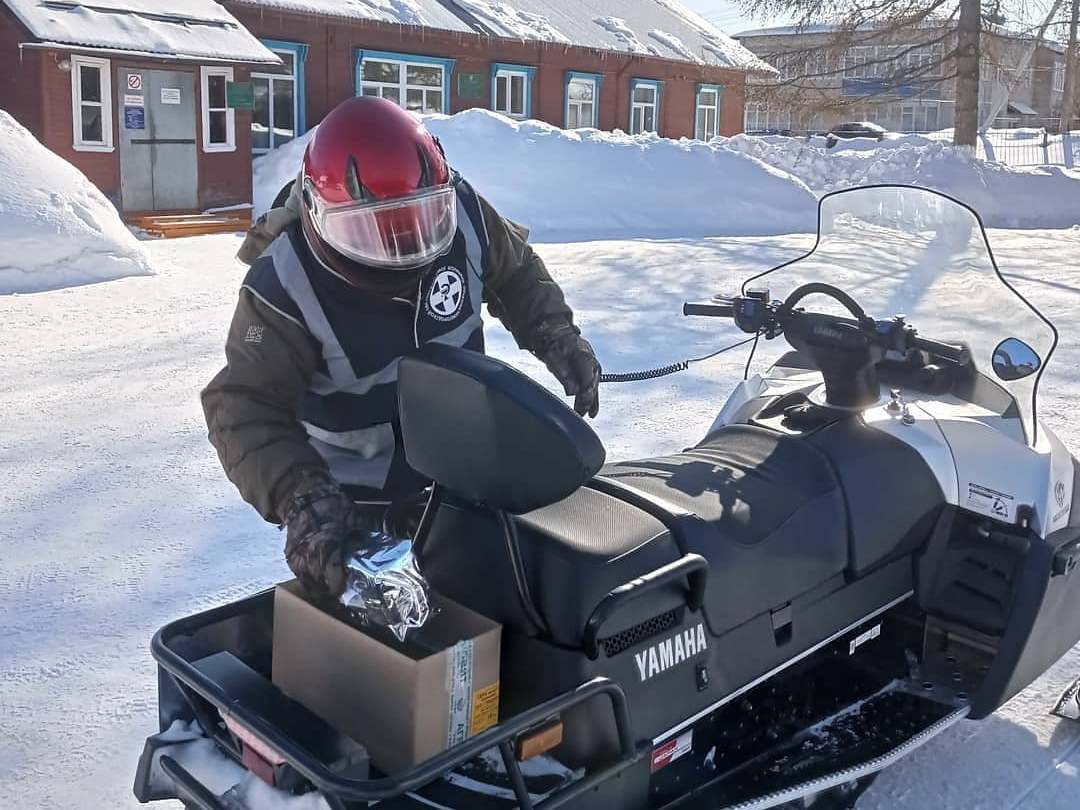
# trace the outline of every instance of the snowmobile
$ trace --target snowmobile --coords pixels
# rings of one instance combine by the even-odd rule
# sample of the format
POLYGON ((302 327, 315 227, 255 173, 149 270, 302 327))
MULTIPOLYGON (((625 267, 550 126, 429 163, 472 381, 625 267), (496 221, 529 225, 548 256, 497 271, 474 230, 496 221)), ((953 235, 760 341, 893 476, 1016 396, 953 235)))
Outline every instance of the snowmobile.
POLYGON ((205 810, 239 806, 236 795, 216 793, 184 756, 184 746, 210 745, 282 791, 320 793, 330 808, 576 808, 754 810, 783 806, 850 807, 879 772, 960 721, 986 718, 1080 641, 1080 515, 1075 458, 1037 417, 1038 384, 1057 343, 1056 329, 999 272, 977 212, 942 193, 907 186, 869 186, 831 193, 820 199, 818 239, 807 254, 744 281, 737 295, 684 305, 686 314, 730 321, 763 352, 784 341, 763 373, 744 376, 699 444, 663 457, 609 463, 593 430, 546 390, 495 358, 432 344, 400 364, 400 426, 410 464, 433 482, 413 543, 431 588, 503 624, 499 724, 406 771, 389 777, 356 755, 360 747, 270 685, 273 593, 267 592, 168 624, 152 640, 159 673, 160 732, 147 740, 134 788, 141 802, 171 797, 205 810), (240 679, 199 663, 226 650, 250 670, 240 679), (537 743, 555 723, 561 728, 554 748, 537 743))

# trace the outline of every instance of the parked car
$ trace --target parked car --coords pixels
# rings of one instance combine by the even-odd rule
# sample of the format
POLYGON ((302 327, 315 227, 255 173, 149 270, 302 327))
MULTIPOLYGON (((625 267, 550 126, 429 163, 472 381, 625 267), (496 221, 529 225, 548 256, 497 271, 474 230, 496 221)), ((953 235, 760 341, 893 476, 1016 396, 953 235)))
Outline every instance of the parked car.
POLYGON ((860 121, 862 122, 847 122, 836 125, 829 130, 826 136, 831 147, 838 139, 871 138, 880 141, 884 138, 886 131, 883 127, 871 122, 860 121))

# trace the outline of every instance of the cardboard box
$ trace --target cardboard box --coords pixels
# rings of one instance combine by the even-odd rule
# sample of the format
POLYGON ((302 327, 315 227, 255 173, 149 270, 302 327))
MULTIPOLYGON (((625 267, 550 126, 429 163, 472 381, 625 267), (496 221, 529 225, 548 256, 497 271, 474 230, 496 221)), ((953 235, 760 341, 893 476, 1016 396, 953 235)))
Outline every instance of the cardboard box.
POLYGON ((422 629, 411 631, 405 643, 398 642, 391 634, 357 628, 343 608, 311 604, 295 581, 278 585, 275 594, 272 680, 281 690, 346 735, 368 747, 375 764, 391 775, 405 770, 490 727, 498 721, 501 625, 442 597, 434 599, 439 608, 422 629))

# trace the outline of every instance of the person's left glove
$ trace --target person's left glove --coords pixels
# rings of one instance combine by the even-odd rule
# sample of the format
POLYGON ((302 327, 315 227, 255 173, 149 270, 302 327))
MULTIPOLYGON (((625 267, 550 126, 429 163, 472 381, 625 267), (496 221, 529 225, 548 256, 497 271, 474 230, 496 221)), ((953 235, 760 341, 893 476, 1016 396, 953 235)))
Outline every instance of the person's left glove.
POLYGON ((579 330, 569 321, 543 322, 537 330, 534 351, 537 357, 542 360, 550 371, 562 385, 567 396, 575 396, 574 409, 581 416, 597 417, 599 405, 599 385, 601 366, 590 343, 580 336, 579 330))
POLYGON ((348 542, 358 523, 354 504, 326 473, 311 472, 306 474, 290 499, 279 511, 287 532, 285 550, 286 561, 306 591, 313 595, 339 597, 345 588, 346 575, 344 566, 348 542))

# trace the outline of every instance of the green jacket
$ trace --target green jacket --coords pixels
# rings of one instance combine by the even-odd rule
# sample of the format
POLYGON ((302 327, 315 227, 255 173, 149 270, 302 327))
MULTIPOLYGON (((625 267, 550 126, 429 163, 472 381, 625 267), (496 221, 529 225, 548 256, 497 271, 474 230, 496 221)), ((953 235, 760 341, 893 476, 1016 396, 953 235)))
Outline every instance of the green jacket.
MULTIPOLYGON (((323 347, 301 319, 263 299, 246 286, 242 290, 225 345, 226 364, 201 394, 211 441, 230 480, 267 521, 279 523, 284 509, 295 493, 305 471, 328 469, 299 416, 300 404, 309 391, 313 378, 324 362, 323 347)), ((488 240, 482 295, 490 313, 501 319, 522 349, 538 350, 538 326, 555 322, 574 322, 561 290, 528 243, 526 229, 500 216, 483 198, 478 199, 488 240)), ((295 208, 275 210, 255 224, 239 255, 250 263, 289 227, 295 227, 295 208)), ((326 273, 325 268, 304 264, 304 273, 326 273)))

